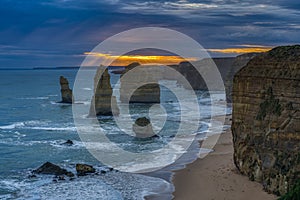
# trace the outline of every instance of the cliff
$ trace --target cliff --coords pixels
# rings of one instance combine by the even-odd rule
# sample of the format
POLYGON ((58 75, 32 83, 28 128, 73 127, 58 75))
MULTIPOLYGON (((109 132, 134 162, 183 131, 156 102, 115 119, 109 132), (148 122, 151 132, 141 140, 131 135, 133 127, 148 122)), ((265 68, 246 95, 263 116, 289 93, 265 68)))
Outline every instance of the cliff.
POLYGON ((234 148, 234 160, 237 167, 242 174, 247 175, 250 179, 262 183, 264 187, 267 191, 278 195, 282 195, 289 191, 300 177, 300 46, 287 46, 276 48, 266 53, 260 54, 254 58, 243 68, 235 75, 233 83, 233 112, 232 129, 234 148))
POLYGON ((91 105, 90 110, 90 116, 98 115, 108 115, 119 114, 119 109, 117 105, 116 97, 111 95, 113 92, 110 81, 110 76, 106 67, 105 71, 102 67, 99 67, 96 73, 94 80, 94 94, 91 105))
MULTIPOLYGON (((223 80, 225 80, 228 72, 231 68, 233 64, 235 58, 221 58, 205 59, 191 63, 187 62, 183 62, 179 64, 178 69, 179 72, 184 76, 186 80, 188 80, 191 86, 194 90, 207 90, 207 88, 206 84, 204 80, 198 71, 198 70, 201 71, 201 68, 204 69, 204 67, 209 66, 216 65, 220 73, 223 80)), ((221 88, 215 88, 215 90, 219 90, 221 88)), ((183 85, 183 87, 187 88, 184 84, 183 85)), ((179 82, 179 84, 182 84, 182 83, 179 82)), ((205 74, 205 72, 202 73, 205 74)))
MULTIPOLYGON (((226 98, 228 103, 231 103, 232 101, 232 88, 234 75, 242 68, 253 58, 258 55, 260 55, 257 53, 246 53, 248 54, 243 54, 236 57, 231 65, 231 66, 228 71, 223 73, 224 75, 222 76, 225 84, 226 94, 226 98)), ((222 75, 222 72, 221 73, 222 75)))
POLYGON ((61 99, 60 103, 70 103, 70 105, 73 101, 73 96, 72 91, 69 87, 69 83, 67 79, 65 77, 61 76, 60 77, 60 81, 61 91, 61 95, 62 101, 61 99))

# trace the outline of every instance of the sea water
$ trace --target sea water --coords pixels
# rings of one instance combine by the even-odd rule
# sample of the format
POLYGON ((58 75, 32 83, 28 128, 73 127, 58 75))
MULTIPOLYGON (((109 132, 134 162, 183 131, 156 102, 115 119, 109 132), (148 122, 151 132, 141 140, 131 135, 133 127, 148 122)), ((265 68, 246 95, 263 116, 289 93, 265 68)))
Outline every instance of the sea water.
MULTIPOLYGON (((33 178, 28 177, 32 170, 49 161, 65 168, 75 173, 75 163, 84 163, 92 165, 98 170, 107 170, 106 166, 102 164, 89 153, 80 139, 74 124, 71 105, 56 103, 61 100, 60 93, 59 77, 63 75, 68 79, 72 88, 77 73, 77 69, 37 70, 27 69, 29 70, 0 70, 0 199, 129 199, 143 199, 146 195, 161 194, 166 198, 171 198, 171 194, 174 189, 170 181, 162 175, 141 174, 127 173, 114 170, 98 176, 79 177, 71 181, 65 181, 53 182, 53 177, 44 175, 33 178), (71 146, 62 145, 67 140, 72 140, 75 144, 71 146)), ((140 146, 151 150, 160 148, 167 144, 172 138, 174 133, 172 131, 180 122, 179 104, 173 94, 166 87, 161 87, 161 101, 168 110, 168 117, 162 136, 155 143, 151 142, 127 140, 113 122, 113 118, 107 117, 100 119, 100 123, 104 123, 109 130, 111 140, 121 144, 126 150, 136 152, 140 146)), ((207 120, 210 116, 210 100, 209 95, 202 91, 196 91, 202 114, 198 132, 190 134, 197 134, 198 139, 205 139, 203 133, 208 130, 210 124, 207 120)), ((141 104, 137 104, 130 107, 130 115, 134 119, 147 112, 148 106, 141 104)), ((119 75, 111 74, 111 81, 114 87, 118 87, 117 82, 119 75)), ((166 84, 176 84, 176 81, 166 81, 166 84)), ((81 89, 89 91, 94 89, 87 87, 81 89)), ((100 145, 105 149, 106 143, 100 145)), ((156 162, 161 162, 158 157, 156 162)), ((83 104, 89 105, 88 101, 83 104)))

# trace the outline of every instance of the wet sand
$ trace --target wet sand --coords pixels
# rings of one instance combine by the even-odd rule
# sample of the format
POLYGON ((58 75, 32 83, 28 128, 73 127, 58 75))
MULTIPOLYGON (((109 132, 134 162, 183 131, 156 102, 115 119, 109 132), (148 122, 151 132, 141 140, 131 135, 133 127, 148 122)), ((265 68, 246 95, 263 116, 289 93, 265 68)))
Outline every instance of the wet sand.
POLYGON ((194 162, 188 165, 183 169, 175 172, 173 179, 173 182, 175 186, 175 192, 172 194, 175 196, 175 200, 251 200, 255 199, 258 200, 274 200, 278 198, 263 191, 262 185, 258 183, 250 181, 246 176, 241 175, 235 167, 233 161, 233 150, 231 129, 227 129, 220 137, 215 147, 213 152, 209 154, 203 159, 198 159, 194 162))

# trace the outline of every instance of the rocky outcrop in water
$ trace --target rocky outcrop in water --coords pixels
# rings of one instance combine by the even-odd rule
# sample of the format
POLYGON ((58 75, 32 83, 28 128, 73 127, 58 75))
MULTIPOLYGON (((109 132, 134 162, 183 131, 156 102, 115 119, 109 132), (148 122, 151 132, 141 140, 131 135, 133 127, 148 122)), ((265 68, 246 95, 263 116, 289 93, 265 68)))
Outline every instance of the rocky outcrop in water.
POLYGON ((279 47, 255 57, 243 68, 235 75, 233 86, 233 113, 232 130, 234 146, 234 160, 237 167, 241 173, 247 175, 250 179, 262 183, 266 190, 278 195, 282 195, 289 191, 300 177, 300 46, 287 46, 285 47, 279 47))
POLYGON ((78 177, 79 176, 84 176, 88 174, 94 173, 97 171, 93 168, 94 167, 86 164, 76 164, 76 169, 78 177))
POLYGON ((60 81, 61 91, 61 95, 62 99, 60 103, 71 103, 69 104, 73 103, 73 97, 72 90, 70 89, 68 80, 65 77, 61 76, 60 77, 60 81))
POLYGON ((149 119, 145 117, 140 117, 142 118, 138 118, 133 125, 133 131, 136 135, 136 137, 140 138, 144 138, 159 137, 157 136, 156 136, 153 130, 152 125, 149 119))
POLYGON ((102 115, 106 116, 115 114, 118 115, 119 113, 119 109, 117 105, 116 97, 112 95, 114 93, 113 92, 110 81, 110 76, 107 68, 106 67, 105 71, 103 67, 99 67, 96 73, 94 80, 94 94, 91 105, 90 110, 90 116, 93 116, 98 115, 96 116, 102 115))
POLYGON ((40 174, 57 175, 55 176, 65 175, 69 177, 73 177, 75 175, 71 172, 68 172, 67 170, 60 167, 52 163, 48 162, 45 163, 37 169, 32 171, 34 172, 32 173, 40 174))
POLYGON ((150 66, 142 66, 141 65, 140 70, 137 74, 136 72, 131 75, 129 70, 131 70, 140 65, 139 63, 132 63, 126 67, 125 71, 123 75, 121 75, 120 98, 121 102, 140 103, 160 103, 160 87, 158 83, 158 79, 160 78, 160 74, 156 74, 155 70, 153 70, 149 73, 150 66), (140 87, 138 87, 141 83, 142 82, 146 80, 150 84, 144 84, 140 87), (128 78, 125 79, 126 73, 129 73, 127 76, 128 78), (133 91, 132 95, 129 94, 133 91))
POLYGON ((66 142, 62 143, 62 145, 71 146, 74 144, 72 140, 67 140, 66 142))

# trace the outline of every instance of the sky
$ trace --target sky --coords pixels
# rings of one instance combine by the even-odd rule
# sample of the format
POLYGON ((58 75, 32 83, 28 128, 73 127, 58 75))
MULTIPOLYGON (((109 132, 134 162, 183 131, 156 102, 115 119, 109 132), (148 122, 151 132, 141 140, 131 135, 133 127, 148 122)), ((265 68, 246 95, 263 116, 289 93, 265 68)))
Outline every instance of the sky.
POLYGON ((148 27, 160 27, 169 28, 186 34, 201 44, 214 57, 231 56, 246 52, 270 48, 281 45, 300 44, 300 1, 294 0, 191 0, 170 1, 162 0, 143 1, 139 0, 6 0, 0 0, 0 68, 41 67, 79 66, 88 52, 105 39, 120 32, 133 28, 148 27))

